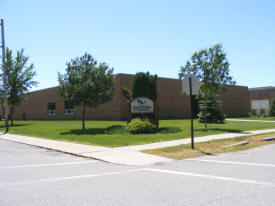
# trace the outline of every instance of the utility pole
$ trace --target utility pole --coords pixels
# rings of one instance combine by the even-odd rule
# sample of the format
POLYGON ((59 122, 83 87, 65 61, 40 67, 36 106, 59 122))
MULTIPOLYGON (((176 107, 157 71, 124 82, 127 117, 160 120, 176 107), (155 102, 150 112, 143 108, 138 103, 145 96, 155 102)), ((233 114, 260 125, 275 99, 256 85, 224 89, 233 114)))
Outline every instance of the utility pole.
POLYGON ((5 120, 6 130, 6 134, 9 130, 8 119, 8 112, 7 95, 7 87, 6 76, 6 72, 5 55, 5 49, 4 32, 4 21, 5 20, 1 19, 1 29, 2 43, 1 48, 2 46, 2 57, 3 73, 3 78, 4 94, 4 100, 5 116, 5 120))

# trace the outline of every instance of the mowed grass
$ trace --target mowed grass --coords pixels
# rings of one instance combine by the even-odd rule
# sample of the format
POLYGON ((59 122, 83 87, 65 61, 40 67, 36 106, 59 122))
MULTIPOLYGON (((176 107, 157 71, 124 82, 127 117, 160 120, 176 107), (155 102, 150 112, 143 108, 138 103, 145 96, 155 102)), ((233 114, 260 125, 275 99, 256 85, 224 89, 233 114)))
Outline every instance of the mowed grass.
POLYGON ((195 149, 191 149, 191 145, 190 144, 171 147, 162 148, 158 149, 148 150, 142 151, 146 153, 147 153, 161 156, 174 159, 183 159, 201 156, 206 155, 213 155, 219 153, 230 152, 249 149, 267 144, 274 144, 275 142, 275 141, 261 141, 262 138, 267 137, 274 137, 275 133, 270 133, 268 134, 263 134, 250 136, 240 137, 229 139, 216 140, 198 143, 195 143, 195 149), (225 148, 225 146, 228 146, 242 141, 248 141, 248 144, 229 147, 225 148))
MULTIPOLYGON (((155 142, 172 140, 186 138, 190 138, 190 120, 185 119, 183 120, 160 120, 160 130, 158 133, 150 134, 130 134, 125 130, 126 122, 122 121, 86 121, 86 130, 82 131, 81 121, 76 120, 74 121, 15 121, 15 125, 10 128, 10 133, 28 136, 44 138, 63 141, 67 141, 85 144, 98 145, 112 147, 151 143, 155 142)), ((275 128, 275 123, 249 122, 242 122, 228 121, 223 124, 209 124, 207 129, 204 128, 204 124, 200 123, 196 120, 194 122, 194 133, 195 137, 225 133, 238 132, 263 129, 275 128)), ((4 121, 0 121, 0 130, 4 132, 4 121)))
POLYGON ((275 117, 261 117, 254 116, 250 117, 246 117, 232 118, 232 119, 247 120, 256 120, 271 121, 275 121, 275 117))

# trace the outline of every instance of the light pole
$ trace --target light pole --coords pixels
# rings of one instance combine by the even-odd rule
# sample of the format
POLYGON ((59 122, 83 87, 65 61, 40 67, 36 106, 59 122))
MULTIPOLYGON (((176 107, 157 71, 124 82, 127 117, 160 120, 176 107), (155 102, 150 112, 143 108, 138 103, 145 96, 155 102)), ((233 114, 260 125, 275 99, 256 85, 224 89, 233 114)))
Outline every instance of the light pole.
POLYGON ((2 44, 2 57, 3 73, 3 78, 4 94, 4 103, 5 113, 5 117, 6 133, 7 133, 9 129, 8 122, 8 112, 7 95, 7 91, 6 76, 6 72, 5 55, 5 49, 4 32, 4 21, 5 20, 1 19, 1 28, 2 44))

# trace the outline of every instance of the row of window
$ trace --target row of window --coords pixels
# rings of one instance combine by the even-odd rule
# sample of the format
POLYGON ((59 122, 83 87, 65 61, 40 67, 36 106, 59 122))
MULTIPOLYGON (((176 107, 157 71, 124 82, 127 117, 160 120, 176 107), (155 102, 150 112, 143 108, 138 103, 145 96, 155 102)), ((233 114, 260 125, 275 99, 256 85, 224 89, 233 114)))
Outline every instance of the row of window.
MULTIPOLYGON (((72 103, 65 101, 64 104, 64 114, 69 115, 73 115, 74 113, 74 107, 72 103)), ((56 104, 55 102, 52 102, 48 103, 48 115, 56 115, 56 104)))

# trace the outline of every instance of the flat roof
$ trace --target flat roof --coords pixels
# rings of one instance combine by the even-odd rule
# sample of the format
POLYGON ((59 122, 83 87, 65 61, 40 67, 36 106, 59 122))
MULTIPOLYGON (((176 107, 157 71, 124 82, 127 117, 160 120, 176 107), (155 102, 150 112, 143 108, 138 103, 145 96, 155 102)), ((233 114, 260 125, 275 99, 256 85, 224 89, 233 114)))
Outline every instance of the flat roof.
POLYGON ((275 89, 275 87, 273 86, 268 86, 264 87, 261 87, 249 88, 249 90, 262 90, 275 89))

